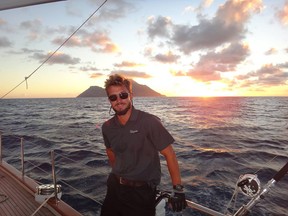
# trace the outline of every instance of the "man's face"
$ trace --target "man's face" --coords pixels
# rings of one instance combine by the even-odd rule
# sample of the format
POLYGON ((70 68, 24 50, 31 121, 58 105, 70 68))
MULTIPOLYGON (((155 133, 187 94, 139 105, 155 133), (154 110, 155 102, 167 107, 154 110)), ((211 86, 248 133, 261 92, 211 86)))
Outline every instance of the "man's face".
POLYGON ((108 95, 109 100, 112 108, 118 116, 119 115, 125 115, 132 106, 132 101, 131 103, 132 97, 127 88, 123 85, 124 86, 111 86, 107 89, 108 95))

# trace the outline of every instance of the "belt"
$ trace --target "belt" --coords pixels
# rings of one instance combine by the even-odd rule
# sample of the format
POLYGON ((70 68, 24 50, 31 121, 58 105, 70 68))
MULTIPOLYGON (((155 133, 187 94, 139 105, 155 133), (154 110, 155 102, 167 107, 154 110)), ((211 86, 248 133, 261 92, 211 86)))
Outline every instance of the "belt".
POLYGON ((118 181, 120 183, 118 184, 134 187, 139 187, 145 185, 147 185, 147 182, 146 181, 132 180, 128 179, 115 175, 114 175, 118 181))

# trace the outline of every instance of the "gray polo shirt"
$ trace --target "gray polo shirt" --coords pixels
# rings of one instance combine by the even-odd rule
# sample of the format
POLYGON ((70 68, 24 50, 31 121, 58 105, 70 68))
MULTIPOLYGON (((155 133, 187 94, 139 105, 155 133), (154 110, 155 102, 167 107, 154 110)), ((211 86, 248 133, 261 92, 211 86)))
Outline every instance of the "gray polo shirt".
POLYGON ((132 113, 128 121, 125 125, 121 125, 115 116, 105 122, 102 126, 102 130, 104 141, 106 148, 112 148, 115 155, 115 163, 112 169, 112 173, 125 178, 133 180, 138 180, 147 181, 157 185, 160 183, 161 175, 161 169, 159 156, 159 152, 175 141, 170 134, 164 127, 158 117, 148 113, 138 110, 133 107, 132 113))

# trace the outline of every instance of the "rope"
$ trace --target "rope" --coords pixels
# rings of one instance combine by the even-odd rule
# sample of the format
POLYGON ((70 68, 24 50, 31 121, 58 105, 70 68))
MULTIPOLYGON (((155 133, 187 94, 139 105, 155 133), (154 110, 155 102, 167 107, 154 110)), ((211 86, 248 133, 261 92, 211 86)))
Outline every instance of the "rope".
POLYGON ((54 196, 55 193, 53 193, 39 206, 31 216, 33 216, 47 203, 52 196, 54 196))
POLYGON ((233 215, 235 211, 236 207, 237 200, 238 190, 237 184, 236 183, 235 188, 233 194, 228 204, 227 205, 225 210, 224 213, 226 216, 229 213, 233 215), (229 209, 230 207, 232 212, 229 212, 229 209), (231 207, 232 203, 233 201, 233 207, 231 207))
POLYGON ((48 61, 68 42, 82 27, 93 17, 98 10, 104 6, 104 4, 109 0, 105 0, 88 18, 68 37, 60 46, 45 59, 38 67, 21 82, 13 88, 8 92, 1 97, 2 100, 5 97, 17 88, 22 84, 25 82, 26 82, 26 88, 28 88, 28 85, 27 80, 35 73, 48 61))
POLYGON ((1 203, 5 202, 8 198, 8 196, 4 194, 0 194, 0 197, 2 197, 2 200, 0 200, 0 204, 1 203))

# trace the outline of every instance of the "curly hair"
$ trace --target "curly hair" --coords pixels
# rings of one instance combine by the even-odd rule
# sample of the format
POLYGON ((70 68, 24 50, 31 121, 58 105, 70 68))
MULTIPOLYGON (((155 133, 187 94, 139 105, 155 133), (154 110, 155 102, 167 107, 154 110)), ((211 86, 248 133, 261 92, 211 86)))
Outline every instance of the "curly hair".
POLYGON ((132 93, 132 83, 126 78, 118 74, 112 74, 114 75, 110 75, 108 79, 106 79, 105 84, 105 89, 108 96, 108 91, 107 91, 110 86, 124 86, 128 89, 129 93, 132 93))

